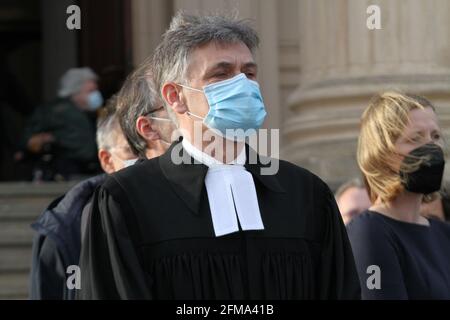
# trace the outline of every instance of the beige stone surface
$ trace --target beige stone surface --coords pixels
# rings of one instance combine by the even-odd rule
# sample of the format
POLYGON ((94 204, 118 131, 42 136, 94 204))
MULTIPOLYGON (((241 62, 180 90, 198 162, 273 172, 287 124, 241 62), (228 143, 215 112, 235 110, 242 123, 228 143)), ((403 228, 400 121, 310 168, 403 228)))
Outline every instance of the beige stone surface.
POLYGON ((0 299, 26 299, 28 295, 29 272, 31 264, 31 259, 32 241, 34 233, 30 226, 53 199, 65 193, 65 192, 77 182, 63 183, 53 183, 35 184, 18 182, 20 183, 0 183, 0 299))

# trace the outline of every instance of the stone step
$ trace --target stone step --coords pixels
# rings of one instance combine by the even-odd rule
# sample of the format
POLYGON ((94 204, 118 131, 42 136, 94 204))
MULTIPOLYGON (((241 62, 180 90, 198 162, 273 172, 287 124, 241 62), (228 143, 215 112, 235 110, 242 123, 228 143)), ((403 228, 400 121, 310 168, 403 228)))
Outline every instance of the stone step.
POLYGON ((0 183, 0 198, 6 198, 29 197, 46 197, 53 198, 63 194, 64 193, 79 182, 73 181, 71 182, 53 182, 38 184, 23 182, 0 183))
POLYGON ((31 251, 32 251, 30 246, 26 246, 22 247, 18 246, 19 247, 8 247, 0 248, 0 273, 13 272, 24 272, 28 273, 30 269, 31 265, 31 251))
POLYGON ((30 225, 54 199, 63 194, 78 182, 69 182, 67 183, 47 183, 43 184, 21 183, 0 183, 0 299, 28 299, 28 292, 29 272, 31 265, 31 251, 34 232, 31 228, 30 225))
POLYGON ((29 277, 28 272, 17 272, 13 273, 0 273, 0 300, 7 299, 27 299, 28 295, 29 277))
POLYGON ((14 221, 23 220, 34 221, 41 213, 53 200, 53 198, 43 197, 41 198, 12 198, 10 199, 0 198, 0 221, 14 221))
POLYGON ((28 221, 16 221, 14 222, 0 222, 0 247, 3 248, 10 246, 21 246, 26 245, 31 246, 34 232, 33 232, 28 221))

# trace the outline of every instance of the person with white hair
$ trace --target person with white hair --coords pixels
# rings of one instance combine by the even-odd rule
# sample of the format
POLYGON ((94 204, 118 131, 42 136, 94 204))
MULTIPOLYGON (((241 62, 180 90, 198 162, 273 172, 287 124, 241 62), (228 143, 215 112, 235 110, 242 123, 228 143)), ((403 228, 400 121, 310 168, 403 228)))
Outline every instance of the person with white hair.
POLYGON ((94 112, 103 105, 103 99, 97 85, 98 77, 89 67, 68 69, 61 78, 56 100, 48 104, 38 107, 30 118, 25 130, 22 146, 23 150, 32 155, 50 154, 52 159, 51 173, 43 179, 52 180, 57 174, 64 179, 70 179, 73 175, 89 173, 97 167, 95 133, 94 112))
POLYGON ((98 77, 88 66, 83 68, 73 68, 68 70, 62 77, 60 81, 60 87, 58 91, 58 96, 62 98, 71 97, 77 105, 83 109, 97 110, 103 103, 103 98, 97 86, 98 77))

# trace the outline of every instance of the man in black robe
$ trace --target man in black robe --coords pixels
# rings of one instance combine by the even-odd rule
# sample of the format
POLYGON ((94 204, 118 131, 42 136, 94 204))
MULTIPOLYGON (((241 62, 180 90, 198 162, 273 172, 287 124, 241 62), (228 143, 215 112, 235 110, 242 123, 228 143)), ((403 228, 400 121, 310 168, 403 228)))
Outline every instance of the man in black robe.
MULTIPOLYGON (((311 172, 281 160, 276 171, 269 175, 266 171, 275 160, 268 162, 242 141, 242 131, 230 129, 258 129, 265 116, 265 110, 256 80, 257 68, 253 55, 258 43, 256 32, 244 21, 217 16, 202 17, 177 14, 155 52, 151 66, 156 85, 164 100, 169 117, 176 123, 182 136, 162 156, 142 162, 113 175, 96 191, 80 261, 82 284, 77 296, 82 299, 360 299, 360 289, 350 244, 333 195, 326 184, 311 172)), ((155 121, 168 120, 154 117, 155 121)))

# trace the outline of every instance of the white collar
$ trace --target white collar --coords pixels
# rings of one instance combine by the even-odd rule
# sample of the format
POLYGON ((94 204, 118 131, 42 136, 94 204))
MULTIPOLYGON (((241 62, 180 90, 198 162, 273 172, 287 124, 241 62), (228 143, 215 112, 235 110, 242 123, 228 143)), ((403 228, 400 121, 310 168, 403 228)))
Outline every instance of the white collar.
MULTIPOLYGON (((214 158, 200 150, 194 146, 185 138, 182 139, 182 145, 186 152, 194 159, 210 168, 220 165, 224 165, 224 163, 214 158)), ((241 165, 241 166, 245 165, 246 159, 245 145, 241 150, 241 151, 237 156, 232 162, 228 163, 230 165, 241 165)))
POLYGON ((240 152, 236 159, 227 165, 203 152, 192 145, 187 139, 182 139, 182 146, 189 155, 197 161, 204 164, 209 168, 205 178, 205 185, 207 192, 214 232, 217 237, 239 231, 239 224, 243 230, 264 230, 264 226, 259 208, 255 185, 251 174, 245 168, 246 157, 245 148, 240 152))

